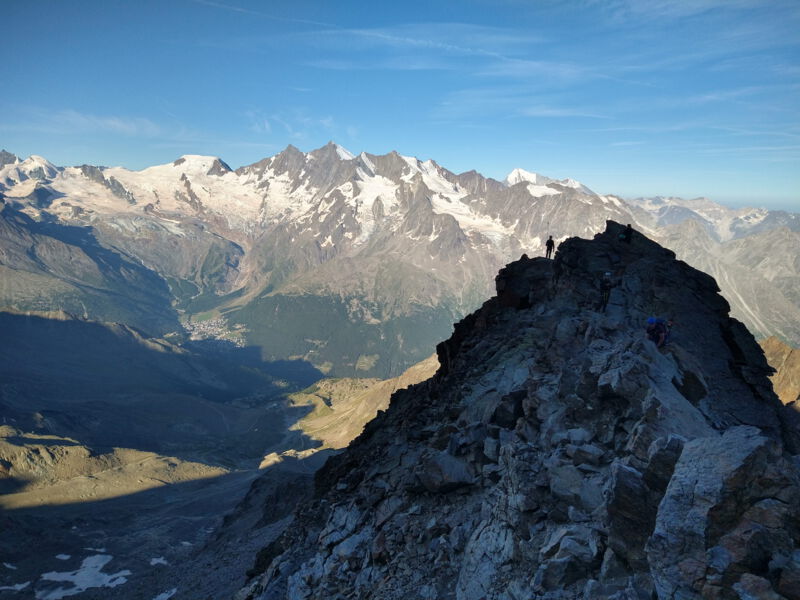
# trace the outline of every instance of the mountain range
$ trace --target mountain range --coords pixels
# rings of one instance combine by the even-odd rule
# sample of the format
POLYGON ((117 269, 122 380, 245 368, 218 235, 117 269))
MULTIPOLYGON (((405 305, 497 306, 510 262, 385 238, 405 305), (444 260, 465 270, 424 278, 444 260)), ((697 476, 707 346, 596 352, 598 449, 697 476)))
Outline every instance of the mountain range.
MULTIPOLYGON (((591 236, 609 219, 629 224, 675 249, 678 257, 716 277, 735 314, 759 337, 775 335, 795 346, 800 345, 800 216, 763 209, 729 209, 705 199, 647 198, 629 200, 596 193, 578 181, 554 179, 517 168, 502 182, 472 171, 456 174, 431 161, 396 154, 353 154, 333 142, 306 154, 291 145, 278 154, 234 171, 220 158, 192 155, 139 171, 98 166, 57 167, 38 155, 22 160, 7 152, 0 154, 0 279, 0 306, 19 311, 61 311, 87 320, 123 323, 149 335, 183 343, 198 329, 224 346, 255 346, 263 360, 303 359, 329 375, 389 377, 429 355, 434 344, 447 336, 453 322, 476 307, 489 291, 496 271, 520 254, 541 255, 547 237, 591 236)), ((659 305, 651 310, 668 314, 672 307, 659 305)), ((680 322, 682 315, 664 314, 680 322)))

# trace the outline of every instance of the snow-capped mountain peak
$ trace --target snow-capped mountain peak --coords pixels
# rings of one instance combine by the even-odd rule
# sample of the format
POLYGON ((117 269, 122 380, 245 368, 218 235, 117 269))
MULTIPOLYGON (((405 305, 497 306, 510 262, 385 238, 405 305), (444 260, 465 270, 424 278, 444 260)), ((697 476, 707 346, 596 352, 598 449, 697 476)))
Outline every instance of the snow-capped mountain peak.
POLYGON ((511 171, 505 179, 506 184, 510 186, 523 182, 531 183, 537 185, 545 185, 554 181, 537 173, 530 172, 520 168, 516 168, 511 171))
POLYGON ((353 154, 345 148, 339 145, 334 143, 335 148, 338 155, 342 160, 351 160, 355 158, 355 155, 353 154))
POLYGON ((225 171, 232 170, 219 157, 202 155, 187 154, 180 157, 172 163, 172 167, 178 167, 184 171, 199 172, 206 173, 213 168, 221 168, 225 171))
POLYGON ((0 166, 0 180, 5 181, 11 185, 29 180, 43 180, 57 176, 58 168, 45 158, 38 155, 32 155, 22 161, 18 160, 13 162, 0 166))
POLYGON ((570 178, 565 179, 558 181, 561 185, 575 189, 585 194, 592 195, 597 195, 593 191, 588 188, 578 181, 570 178))
POLYGON ((550 195, 560 193, 558 186, 571 188, 588 195, 595 196, 596 194, 578 181, 570 178, 559 180, 552 179, 537 173, 532 172, 519 168, 514 168, 505 179, 505 183, 510 186, 525 182, 533 185, 528 185, 530 193, 534 196, 539 196, 550 195))

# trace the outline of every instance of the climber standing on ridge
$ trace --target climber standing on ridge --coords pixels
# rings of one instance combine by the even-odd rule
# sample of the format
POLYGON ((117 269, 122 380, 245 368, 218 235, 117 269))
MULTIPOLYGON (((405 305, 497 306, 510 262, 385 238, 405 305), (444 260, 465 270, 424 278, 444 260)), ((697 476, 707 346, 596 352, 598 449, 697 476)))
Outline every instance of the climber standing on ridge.
POLYGON ((555 244, 551 234, 546 242, 546 258, 551 258, 552 256, 553 250, 555 244))
POLYGON ((605 312, 609 300, 611 288, 615 285, 614 284, 611 278, 612 274, 611 272, 606 272, 603 277, 600 284, 601 294, 601 298, 598 309, 601 312, 605 312))
POLYGON ((624 242, 629 244, 631 243, 633 230, 630 222, 623 231, 619 235, 619 239, 624 242))

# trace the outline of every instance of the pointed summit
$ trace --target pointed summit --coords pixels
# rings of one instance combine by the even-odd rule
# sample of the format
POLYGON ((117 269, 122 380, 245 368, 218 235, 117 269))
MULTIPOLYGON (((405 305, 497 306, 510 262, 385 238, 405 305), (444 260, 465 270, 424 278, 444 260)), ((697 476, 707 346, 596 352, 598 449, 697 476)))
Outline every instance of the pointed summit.
POLYGON ((351 160, 355 158, 355 155, 353 154, 345 148, 333 142, 329 142, 329 144, 333 144, 335 148, 337 153, 342 160, 351 160))
POLYGON ((554 180, 533 172, 530 172, 520 168, 516 168, 511 171, 505 179, 507 185, 512 186, 519 183, 524 182, 532 183, 538 185, 545 185, 554 181, 554 180))
POLYGON ((312 158, 316 158, 328 156, 334 156, 341 160, 351 160, 355 158, 353 154, 343 147, 332 141, 329 141, 326 145, 308 153, 308 156, 312 158))
POLYGON ((0 150, 0 168, 8 164, 15 164, 19 162, 19 158, 15 155, 5 150, 0 150))

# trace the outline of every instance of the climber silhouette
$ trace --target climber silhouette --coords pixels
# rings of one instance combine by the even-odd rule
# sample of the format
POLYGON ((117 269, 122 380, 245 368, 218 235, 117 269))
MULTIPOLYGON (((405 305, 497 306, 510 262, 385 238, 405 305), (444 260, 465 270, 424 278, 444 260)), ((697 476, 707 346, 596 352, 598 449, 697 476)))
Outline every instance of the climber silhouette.
POLYGON ((546 242, 546 258, 551 258, 553 251, 555 243, 554 242, 551 235, 546 242))
POLYGON ((606 272, 603 277, 600 284, 601 292, 601 298, 598 309, 601 312, 605 312, 609 300, 611 288, 615 285, 614 284, 611 278, 612 275, 611 272, 606 272))
POLYGON ((631 243, 633 230, 631 224, 627 224, 626 228, 619 235, 619 239, 629 244, 631 243))

